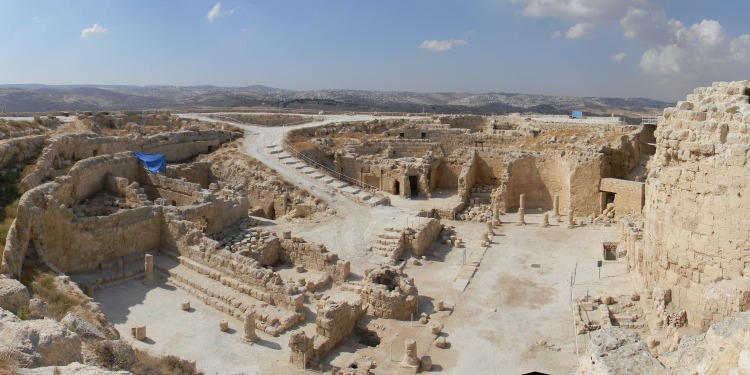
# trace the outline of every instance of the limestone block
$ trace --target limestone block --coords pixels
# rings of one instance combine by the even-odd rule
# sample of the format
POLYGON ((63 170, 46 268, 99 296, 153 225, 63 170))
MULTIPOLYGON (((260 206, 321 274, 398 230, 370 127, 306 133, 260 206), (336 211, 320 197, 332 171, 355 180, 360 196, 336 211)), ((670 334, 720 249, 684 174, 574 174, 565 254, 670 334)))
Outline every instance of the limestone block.
POLYGON ((190 310, 191 306, 190 301, 188 300, 183 300, 181 304, 181 309, 185 311, 190 310))
POLYGON ((229 330, 229 324, 227 320, 226 319, 222 319, 219 323, 219 327, 221 331, 225 332, 229 330))
POLYGON ((413 339, 405 339, 405 353, 403 359, 400 364, 400 367, 405 368, 418 368, 420 365, 420 360, 417 355, 417 342, 413 339))
POLYGON ((145 340, 147 336, 146 331, 146 326, 134 326, 132 327, 131 328, 131 334, 136 340, 143 341, 145 340))
POLYGON ((27 289, 20 281, 13 279, 0 278, 0 308, 16 313, 22 308, 29 306, 30 295, 27 289))

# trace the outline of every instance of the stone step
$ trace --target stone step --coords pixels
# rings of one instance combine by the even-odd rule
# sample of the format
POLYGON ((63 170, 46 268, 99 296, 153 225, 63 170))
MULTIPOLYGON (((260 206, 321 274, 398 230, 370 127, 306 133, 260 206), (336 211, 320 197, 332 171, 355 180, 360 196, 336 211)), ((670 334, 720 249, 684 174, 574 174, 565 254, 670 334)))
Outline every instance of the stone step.
POLYGON ((400 235, 384 234, 378 234, 378 238, 389 239, 399 240, 401 237, 400 235))
POLYGON ((304 164, 300 163, 300 164, 294 166, 294 168, 298 170, 301 170, 308 167, 304 164))
POLYGON ((285 159, 284 163, 290 165, 298 164, 299 162, 298 160, 291 158, 286 160, 285 159))
POLYGON ((278 159, 282 160, 291 158, 291 155, 285 154, 287 155, 282 154, 278 154, 277 157, 278 159))
POLYGON ((358 193, 356 193, 356 196, 364 201, 365 201, 369 200, 372 196, 371 194, 363 190, 358 193))
POLYGON ((328 176, 324 176, 324 179, 323 177, 322 181, 327 184, 331 184, 335 182, 336 180, 332 177, 328 176))
POLYGON ((336 188, 340 190, 350 185, 348 183, 341 181, 336 181, 331 184, 331 185, 336 188))
POLYGON ((326 176, 322 174, 315 172, 317 173, 312 174, 311 177, 313 177, 315 179, 321 179, 325 177, 326 176))
POLYGON ((211 307, 236 318, 242 321, 246 312, 254 311, 256 318, 256 328, 274 336, 284 332, 304 319, 303 315, 288 311, 284 311, 223 284, 218 281, 209 278, 172 259, 165 257, 159 259, 155 258, 155 269, 167 276, 169 284, 181 288, 211 307), (287 325, 269 326, 266 322, 279 322, 284 321, 287 325))
POLYGON ((343 188, 342 187, 341 191, 354 195, 358 194, 358 193, 362 190, 354 186, 348 186, 343 188))
POLYGON ((312 174, 316 172, 315 170, 309 167, 305 167, 304 169, 303 167, 301 171, 305 174, 309 174, 308 175, 312 174))

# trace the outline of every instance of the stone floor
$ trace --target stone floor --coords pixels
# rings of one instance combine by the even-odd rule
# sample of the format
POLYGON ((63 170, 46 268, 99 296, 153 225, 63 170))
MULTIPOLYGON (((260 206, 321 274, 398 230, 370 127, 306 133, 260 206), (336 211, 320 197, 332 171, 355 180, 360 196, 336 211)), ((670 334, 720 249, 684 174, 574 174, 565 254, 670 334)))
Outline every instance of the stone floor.
MULTIPOLYGON (((576 346, 580 357, 584 353, 587 336, 573 336, 573 312, 569 298, 587 294, 596 295, 603 292, 628 294, 636 288, 623 262, 605 262, 599 279, 597 260, 601 259, 602 242, 617 240, 615 227, 596 228, 588 226, 569 229, 562 223, 541 229, 541 214, 527 214, 527 226, 512 226, 513 215, 504 216, 505 225, 499 228, 491 246, 484 251, 479 248, 480 235, 487 228, 485 223, 443 221, 447 225, 454 225, 458 236, 464 238, 465 248, 455 248, 436 244, 418 266, 409 262, 404 271, 414 279, 420 294, 419 313, 426 312, 432 321, 445 324, 444 336, 449 345, 448 350, 433 347, 434 336, 429 333, 429 326, 417 322, 370 319, 367 324, 382 340, 377 347, 362 345, 355 334, 323 359, 323 365, 345 366, 363 355, 376 361, 375 374, 402 373, 397 364, 403 355, 403 341, 408 338, 417 339, 419 356, 429 355, 435 364, 434 370, 446 373, 476 373, 499 374, 538 371, 553 373, 569 373, 577 363, 576 346), (434 307, 437 299, 443 299, 452 310, 436 312, 434 307), (464 290, 452 286, 465 275, 469 275, 464 290), (575 284, 571 289, 571 276, 576 272, 575 284)), ((147 286, 138 281, 132 281, 97 292, 95 297, 110 320, 128 341, 130 325, 141 324, 147 325, 149 340, 133 344, 159 354, 174 354, 197 360, 198 367, 207 373, 282 374, 303 372, 289 364, 288 331, 276 338, 259 332, 262 341, 251 347, 241 341, 241 322, 201 303, 184 291, 163 283, 147 286), (233 329, 228 333, 218 330, 218 321, 228 318, 233 329), (187 312, 180 310, 180 301, 190 299, 194 310, 187 312)), ((312 318, 300 327, 307 329, 314 325, 312 318)))

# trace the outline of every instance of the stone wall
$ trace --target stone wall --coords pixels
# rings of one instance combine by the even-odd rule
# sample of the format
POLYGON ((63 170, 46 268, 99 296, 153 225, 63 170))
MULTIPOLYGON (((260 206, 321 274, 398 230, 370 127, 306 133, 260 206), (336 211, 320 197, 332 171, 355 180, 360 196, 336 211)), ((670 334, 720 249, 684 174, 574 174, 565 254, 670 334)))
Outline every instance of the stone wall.
POLYGON ((337 302, 320 300, 318 306, 316 321, 316 334, 311 337, 301 330, 290 334, 289 345, 291 349, 290 362, 296 364, 301 367, 306 366, 310 359, 315 358, 319 360, 325 357, 327 353, 341 342, 347 336, 352 333, 357 321, 365 312, 361 300, 337 302))
POLYGON ((255 213, 270 219, 274 219, 287 215, 294 217, 305 217, 318 213, 326 212, 328 207, 322 200, 295 186, 285 181, 274 171, 230 145, 212 153, 198 157, 198 163, 210 163, 210 169, 205 177, 192 176, 191 181, 198 182, 204 179, 217 183, 221 186, 241 186, 240 190, 245 192, 251 208, 255 213))
POLYGON ((20 199, 17 217, 10 229, 4 248, 1 272, 16 277, 20 276, 23 259, 28 250, 34 251, 64 273, 88 271, 97 268, 105 261, 164 246, 163 216, 171 210, 181 218, 201 223, 202 218, 210 217, 213 222, 203 223, 206 233, 212 233, 247 215, 247 201, 230 191, 210 192, 188 182, 150 174, 130 152, 113 155, 106 155, 85 159, 76 164, 67 175, 27 191, 20 199), (148 180, 162 194, 172 191, 192 194, 190 204, 182 207, 161 206, 148 199, 138 208, 117 210, 105 216, 85 216, 77 215, 76 205, 86 205, 89 198, 95 193, 107 191, 116 195, 128 181, 136 181, 140 179, 148 180))
POLYGON ((301 265, 308 269, 320 271, 328 273, 336 284, 340 284, 346 281, 350 272, 350 262, 339 259, 337 254, 328 252, 324 245, 308 243, 301 239, 296 238, 294 239, 285 239, 280 241, 280 257, 283 262, 295 265, 301 265))
MULTIPOLYGON (((676 107, 666 109, 659 120, 656 132, 657 144, 646 186, 644 252, 637 262, 648 288, 660 285, 672 289, 672 303, 686 310, 689 324, 705 328, 726 316, 728 311, 740 311, 747 308, 744 297, 716 304, 706 301, 711 294, 710 288, 723 280, 733 280, 749 274, 750 252, 750 186, 747 182, 747 165, 750 148, 750 106, 749 102, 750 81, 714 83, 712 87, 698 88, 676 107)), ((736 295, 743 297, 748 289, 741 289, 736 295)), ((749 288, 738 284, 738 288, 749 288)))
POLYGON ((429 248, 438 237, 441 229, 441 226, 439 220, 433 219, 428 219, 413 230, 411 232, 408 236, 405 236, 406 243, 405 250, 407 251, 411 251, 414 256, 421 256, 425 254, 429 248))
POLYGON ((0 140, 0 168, 4 168, 14 163, 26 163, 30 160, 37 157, 42 150, 44 142, 48 137, 45 135, 32 135, 23 137, 4 140, 0 140))
POLYGON ((27 190, 40 184, 47 179, 53 178, 64 173, 66 169, 78 161, 83 159, 129 151, 166 154, 168 162, 184 162, 201 153, 207 153, 217 149, 221 144, 241 136, 239 132, 216 130, 196 130, 167 133, 145 137, 124 137, 104 136, 94 133, 77 133, 60 135, 48 139, 43 152, 36 164, 36 170, 22 181, 22 186, 27 190))
POLYGON ((602 178, 600 184, 600 191, 613 193, 615 194, 614 201, 617 216, 630 215, 641 216, 643 207, 645 200, 645 184, 641 182, 609 178, 602 178))
POLYGON ((414 284, 414 280, 404 273, 400 268, 384 266, 383 267, 367 270, 365 272, 365 277, 362 282, 360 290, 360 294, 366 307, 368 314, 382 318, 403 320, 410 319, 413 314, 417 312, 418 304, 418 290, 414 284))

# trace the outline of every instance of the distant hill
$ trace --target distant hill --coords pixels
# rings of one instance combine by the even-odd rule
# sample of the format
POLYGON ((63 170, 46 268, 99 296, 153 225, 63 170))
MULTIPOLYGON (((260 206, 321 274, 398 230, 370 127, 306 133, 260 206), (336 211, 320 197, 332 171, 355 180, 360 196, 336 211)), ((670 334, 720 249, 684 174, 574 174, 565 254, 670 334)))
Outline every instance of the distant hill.
POLYGON ((636 118, 642 113, 660 112, 673 103, 640 98, 614 98, 537 95, 514 93, 429 93, 352 90, 322 90, 300 91, 280 89, 257 85, 244 87, 184 86, 67 85, 54 86, 30 84, 26 85, 0 85, 0 112, 15 112, 86 111, 140 109, 166 109, 248 107, 264 106, 278 108, 339 111, 379 111, 488 114, 531 113, 566 114, 573 110, 581 110, 589 114, 607 115, 611 114, 636 118))

